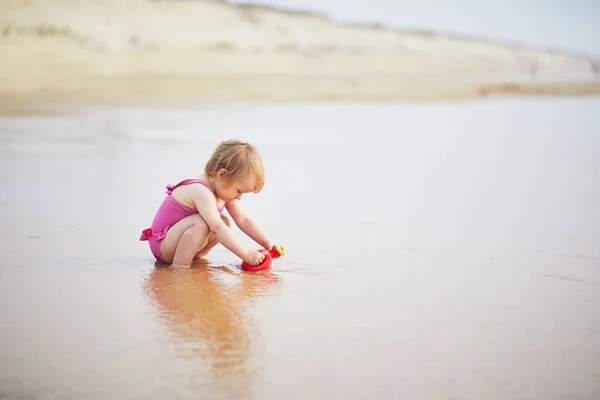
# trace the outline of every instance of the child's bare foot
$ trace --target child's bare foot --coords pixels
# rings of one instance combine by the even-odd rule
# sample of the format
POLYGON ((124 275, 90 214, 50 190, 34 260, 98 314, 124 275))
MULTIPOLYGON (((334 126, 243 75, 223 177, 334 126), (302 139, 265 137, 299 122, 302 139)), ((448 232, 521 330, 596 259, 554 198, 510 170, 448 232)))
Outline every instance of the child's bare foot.
POLYGON ((209 252, 205 251, 198 251, 194 256, 193 261, 200 260, 204 258, 207 254, 209 252))
POLYGON ((189 269, 190 267, 189 265, 173 264, 170 266, 175 269, 189 269))

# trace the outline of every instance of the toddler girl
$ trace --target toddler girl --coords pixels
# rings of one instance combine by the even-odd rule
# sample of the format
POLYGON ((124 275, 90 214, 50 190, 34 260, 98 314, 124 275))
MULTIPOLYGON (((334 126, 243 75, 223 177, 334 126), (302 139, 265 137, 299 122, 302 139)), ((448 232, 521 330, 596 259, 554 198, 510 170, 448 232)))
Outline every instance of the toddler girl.
POLYGON ((205 166, 204 174, 196 178, 184 180, 175 185, 167 185, 167 195, 159 208, 150 228, 143 231, 140 240, 148 240, 150 249, 157 260, 178 267, 189 267, 193 259, 206 255, 219 242, 250 265, 255 266, 263 262, 264 256, 261 252, 247 248, 232 232, 228 218, 221 213, 226 209, 240 230, 268 251, 275 246, 252 219, 246 215, 240 205, 240 200, 243 194, 262 190, 264 183, 264 169, 261 157, 255 147, 243 141, 230 140, 219 144, 205 166))

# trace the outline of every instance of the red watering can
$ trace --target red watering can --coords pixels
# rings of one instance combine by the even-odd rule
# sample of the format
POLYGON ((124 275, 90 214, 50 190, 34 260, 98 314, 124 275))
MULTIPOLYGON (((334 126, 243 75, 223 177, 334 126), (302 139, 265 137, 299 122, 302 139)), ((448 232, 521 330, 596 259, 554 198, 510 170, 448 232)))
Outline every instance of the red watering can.
POLYGON ((262 253, 266 256, 265 257, 262 263, 258 265, 254 266, 250 265, 243 261, 241 267, 243 270, 253 272, 262 270, 267 269, 271 266, 272 260, 274 258, 278 258, 285 254, 284 252, 284 248, 278 245, 274 245, 269 252, 268 250, 262 249, 258 251, 262 253))

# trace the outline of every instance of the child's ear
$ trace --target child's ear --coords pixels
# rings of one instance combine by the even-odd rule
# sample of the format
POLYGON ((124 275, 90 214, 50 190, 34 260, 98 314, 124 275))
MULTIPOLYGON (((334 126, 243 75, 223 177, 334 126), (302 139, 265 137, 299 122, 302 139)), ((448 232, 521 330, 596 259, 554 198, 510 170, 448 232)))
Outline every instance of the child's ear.
POLYGON ((227 175, 228 171, 225 169, 221 169, 217 172, 216 176, 221 179, 227 175))

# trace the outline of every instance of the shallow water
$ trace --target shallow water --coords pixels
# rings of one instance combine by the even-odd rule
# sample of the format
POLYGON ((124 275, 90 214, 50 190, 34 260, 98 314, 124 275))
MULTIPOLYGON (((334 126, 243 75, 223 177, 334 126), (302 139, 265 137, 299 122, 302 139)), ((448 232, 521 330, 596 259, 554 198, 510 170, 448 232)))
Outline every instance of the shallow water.
POLYGON ((81 399, 245 399, 320 398, 518 399, 600 399, 600 98, 422 104, 318 104, 200 105, 175 108, 74 108, 57 115, 0 118, 0 196, 3 258, 0 264, 0 398, 81 399), (261 150, 267 170, 267 184, 262 193, 243 197, 248 211, 287 252, 268 272, 240 273, 237 258, 219 245, 208 257, 209 262, 184 271, 156 268, 146 243, 138 241, 141 230, 148 227, 168 184, 200 172, 217 141, 230 138, 248 139, 261 150))

